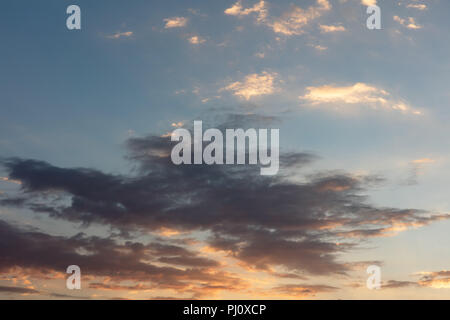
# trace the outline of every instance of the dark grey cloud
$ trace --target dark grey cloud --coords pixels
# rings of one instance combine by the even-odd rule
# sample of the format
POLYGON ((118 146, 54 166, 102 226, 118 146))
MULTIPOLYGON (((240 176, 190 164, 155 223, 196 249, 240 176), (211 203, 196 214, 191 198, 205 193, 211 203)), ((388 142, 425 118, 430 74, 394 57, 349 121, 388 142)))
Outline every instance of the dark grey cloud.
POLYGON ((39 293, 39 291, 31 288, 19 287, 4 286, 0 286, 0 292, 6 293, 19 294, 35 294, 39 293))
POLYGON ((33 295, 38 294, 47 296, 58 299, 79 299, 86 300, 90 299, 90 297, 84 296, 78 296, 62 294, 53 292, 49 292, 41 291, 31 288, 24 287, 8 286, 0 286, 0 293, 8 294, 13 295, 21 294, 22 295, 33 295))
POLYGON ((218 265, 214 260, 198 257, 196 253, 180 247, 152 243, 147 245, 135 242, 118 243, 114 240, 95 237, 88 237, 82 234, 71 237, 53 236, 31 229, 23 229, 0 220, 0 273, 16 272, 19 267, 24 274, 38 276, 45 275, 54 272, 64 273, 68 265, 75 264, 81 267, 82 276, 93 276, 106 277, 112 280, 111 285, 116 286, 122 281, 138 281, 148 285, 135 288, 143 290, 148 287, 157 288, 174 288, 182 290, 187 287, 191 288, 192 293, 196 293, 191 281, 219 283, 232 287, 240 284, 240 280, 219 271, 210 271, 209 267, 218 265), (153 263, 167 259, 166 264, 182 265, 186 268, 164 266, 158 266, 153 263), (176 261, 170 261, 171 257, 176 261))
POLYGON ((276 294, 281 294, 285 296, 302 298, 313 297, 320 293, 326 292, 330 292, 338 290, 338 288, 332 286, 324 285, 312 285, 306 284, 302 285, 296 284, 289 284, 287 285, 277 286, 271 290, 276 294))
MULTIPOLYGON (((135 165, 130 175, 116 175, 85 168, 61 168, 42 161, 15 158, 2 161, 10 179, 22 181, 22 194, 18 199, 2 198, 3 205, 25 206, 36 212, 48 213, 51 217, 86 224, 101 224, 125 232, 138 230, 147 232, 167 228, 183 231, 206 231, 209 235, 208 244, 218 250, 222 250, 250 267, 268 271, 274 266, 281 266, 290 271, 314 274, 346 273, 351 268, 339 259, 340 255, 351 250, 370 237, 390 235, 403 228, 422 226, 449 217, 444 214, 435 214, 421 210, 409 209, 382 208, 372 205, 365 194, 371 186, 380 182, 379 177, 367 176, 363 177, 337 171, 320 172, 294 181, 290 178, 301 173, 316 157, 308 153, 281 154, 281 172, 276 176, 260 176, 257 166, 233 165, 174 165, 169 158, 173 144, 168 137, 154 135, 139 138, 132 138, 127 141, 128 159, 135 165), (56 200, 47 201, 52 194, 56 200)), ((159 247, 135 243, 130 247, 137 257, 142 250, 153 251, 159 262, 200 268, 217 266, 217 262, 185 252, 170 256, 161 254, 159 247)), ((111 273, 143 271, 150 274, 164 273, 169 277, 179 271, 140 264, 137 260, 118 256, 107 271, 111 273)), ((115 254, 110 239, 68 238, 70 244, 76 242, 99 252, 98 259, 82 257, 91 263, 92 271, 100 264, 107 254, 115 254)), ((60 254, 65 262, 73 256, 56 244, 54 254, 60 254)), ((36 263, 47 260, 37 254, 40 249, 32 245, 28 252, 36 257, 36 263)), ((245 116, 229 118, 230 123, 245 123, 245 116)), ((53 242, 41 234, 37 243, 53 242)), ((2 249, 10 254, 11 244, 2 249)), ((50 258, 47 267, 56 260, 50 258)), ((19 256, 10 261, 20 262, 19 256)))
POLYGON ((409 281, 390 280, 385 283, 382 286, 383 289, 395 289, 399 288, 412 287, 419 286, 417 282, 409 281))

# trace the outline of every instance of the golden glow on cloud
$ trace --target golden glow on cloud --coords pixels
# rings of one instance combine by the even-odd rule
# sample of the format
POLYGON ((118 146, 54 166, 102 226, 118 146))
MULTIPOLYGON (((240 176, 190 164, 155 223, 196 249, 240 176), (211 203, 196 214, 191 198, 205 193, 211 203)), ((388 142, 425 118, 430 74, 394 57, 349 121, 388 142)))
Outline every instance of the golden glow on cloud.
POLYGON ((22 183, 21 181, 13 179, 9 179, 8 177, 0 177, 0 181, 3 181, 12 183, 21 185, 22 183))
POLYGON ((275 296, 281 299, 304 299, 314 297, 319 293, 333 291, 337 289, 333 287, 324 285, 314 285, 290 284, 288 285, 282 285, 274 288, 268 293, 271 297, 275 296))
POLYGON ((257 15, 257 22, 261 22, 265 20, 267 16, 267 8, 265 2, 266 1, 261 0, 260 2, 256 3, 253 7, 244 9, 241 1, 237 1, 233 6, 225 10, 224 12, 226 15, 239 16, 246 16, 252 13, 256 13, 257 15))
POLYGON ((337 87, 339 86, 326 85, 318 87, 307 87, 308 93, 301 98, 308 100, 315 103, 336 102, 342 102, 350 104, 369 102, 383 102, 386 100, 382 97, 388 95, 386 91, 378 89, 375 87, 362 83, 357 83, 350 86, 337 87))
POLYGON ((194 45, 205 43, 203 42, 207 41, 199 36, 193 36, 188 39, 188 41, 192 44, 196 44, 194 45))
POLYGON ((274 32, 283 34, 289 36, 302 34, 304 31, 303 29, 312 21, 322 16, 324 12, 331 10, 331 4, 326 0, 317 0, 317 6, 312 6, 305 10, 299 7, 293 7, 293 9, 286 13, 281 17, 275 20, 271 25, 274 32))
POLYGON ((361 4, 367 6, 372 6, 377 4, 377 0, 361 0, 361 4))
POLYGON ((434 163, 435 161, 435 160, 428 158, 423 158, 421 159, 417 159, 412 161, 412 163, 417 164, 427 164, 434 163))
MULTIPOLYGON (((266 2, 262 0, 248 8, 244 8, 241 1, 237 1, 234 5, 224 11, 225 15, 240 16, 247 16, 253 13, 257 15, 256 21, 272 29, 275 33, 279 33, 287 36, 298 35, 302 34, 304 31, 303 29, 311 22, 322 16, 327 11, 331 10, 331 3, 327 0, 317 0, 315 6, 311 6, 307 9, 303 9, 297 6, 293 6, 290 10, 286 12, 280 17, 268 19, 268 10, 266 2)), ((335 31, 343 31, 339 26, 335 31)))
POLYGON ((118 39, 122 37, 129 37, 133 35, 133 32, 129 31, 127 32, 122 32, 116 33, 112 35, 108 36, 108 38, 113 39, 118 39))
MULTIPOLYGON (((45 212, 61 219, 54 223, 46 218, 34 226, 34 220, 22 213, 13 217, 22 227, 14 232, 16 241, 1 253, 5 264, 0 281, 30 290, 16 291, 17 295, 53 297, 52 292, 64 293, 63 287, 67 276, 61 262, 67 257, 77 258, 72 263, 82 262, 83 286, 87 297, 114 298, 118 292, 125 297, 149 299, 165 297, 186 298, 311 298, 324 293, 337 291, 335 297, 342 297, 335 282, 357 281, 361 274, 351 273, 358 268, 365 277, 366 262, 353 262, 360 257, 350 249, 363 247, 371 238, 392 236, 442 220, 449 219, 450 215, 434 215, 418 210, 379 207, 358 199, 366 197, 367 184, 334 176, 319 183, 315 178, 294 176, 295 184, 280 179, 261 184, 250 177, 212 168, 211 175, 166 165, 171 153, 163 147, 171 132, 148 139, 139 138, 130 130, 134 142, 131 157, 140 161, 136 166, 150 167, 143 175, 110 175, 99 170, 55 168, 45 164, 32 165, 28 171, 15 165, 11 178, 0 176, 0 182, 22 185, 27 202, 21 207, 28 211, 45 212), (85 229, 96 236, 78 235, 79 229, 71 228, 78 221, 93 225, 85 229), (60 197, 61 191, 63 205, 44 205, 44 200, 60 197), (104 238, 96 231, 111 227, 111 236, 104 238), (68 218, 67 228, 55 229, 64 218, 68 218), (46 221, 45 232, 37 231, 46 221), (41 198, 26 197, 33 192, 41 198), (346 272, 350 276, 335 280, 346 272), (322 278, 323 285, 314 282, 322 278)), ((268 0, 234 0, 214 12, 225 21, 250 20, 269 33, 270 39, 246 29, 241 22, 215 34, 215 28, 207 29, 215 22, 193 9, 165 14, 158 17, 152 30, 170 29, 181 30, 179 37, 181 50, 170 41, 167 48, 159 38, 155 47, 150 37, 149 20, 144 30, 117 29, 100 35, 112 45, 137 35, 155 50, 140 50, 150 59, 149 51, 157 54, 155 61, 162 65, 161 74, 155 69, 153 75, 166 74, 171 77, 156 78, 157 84, 171 83, 164 91, 154 85, 152 92, 172 92, 182 84, 186 89, 176 91, 177 99, 166 117, 177 120, 157 122, 173 129, 188 125, 170 112, 182 110, 176 101, 183 107, 222 98, 214 95, 219 89, 230 101, 220 101, 213 110, 243 105, 251 116, 259 98, 279 93, 281 85, 287 91, 269 100, 287 110, 294 109, 300 100, 306 105, 346 111, 355 108, 381 110, 395 114, 422 115, 415 107, 415 101, 396 96, 387 83, 404 80, 401 87, 408 91, 409 70, 403 68, 407 61, 400 61, 398 73, 384 83, 378 78, 373 83, 345 82, 332 66, 344 55, 343 67, 358 68, 360 61, 352 62, 350 51, 357 55, 368 51, 353 51, 362 43, 359 32, 367 31, 361 23, 355 28, 352 19, 335 15, 344 11, 331 12, 332 4, 337 7, 350 1, 311 0, 298 2, 290 8, 268 0), (349 31, 358 43, 329 41, 334 34, 349 31), (188 60, 173 64, 175 54, 188 56, 188 60), (209 73, 212 62, 219 63, 217 74, 209 73), (309 32, 307 37, 284 41, 289 36, 300 35, 309 32), (314 55, 319 56, 320 70, 314 70, 314 55), (168 52, 169 63, 156 59, 168 52), (319 82, 330 77, 330 69, 335 83, 319 82), (303 87, 305 78, 314 86, 303 87), (272 16, 272 6, 281 11, 272 16), (235 103, 237 98, 253 103, 235 103), (240 52, 239 43, 246 45, 240 52), (285 59, 288 66, 278 62, 285 59), (216 79, 230 79, 219 83, 216 79)), ((450 288, 450 271, 421 272, 412 283, 421 290, 450 288)), ((390 21, 398 29, 422 29, 411 15, 427 9, 427 5, 414 1, 390 21)), ((420 175, 420 168, 441 161, 430 151, 412 139, 417 155, 401 161, 420 175)), ((330 149, 330 156, 343 152, 329 162, 341 167, 352 156, 354 162, 361 160, 358 169, 364 168, 366 154, 352 154, 361 144, 351 149, 330 149)), ((391 239, 385 257, 389 259, 396 248, 405 249, 405 266, 412 269, 417 256, 407 257, 409 241, 391 239)), ((392 51, 386 50, 382 59, 375 52, 365 55, 370 62, 390 58, 392 51)), ((334 133, 319 121, 319 136, 326 138, 334 133)), ((358 7, 376 5, 377 0, 358 0, 351 4, 358 7)), ((145 95, 156 101, 160 98, 146 93, 151 83, 145 75, 145 95)), ((387 145, 380 154, 382 161, 393 154, 387 145)), ((414 133, 422 136, 428 127, 416 127, 414 133)), ((368 77, 371 70, 365 64, 361 73, 368 77)), ((311 148, 315 148, 314 130, 305 139, 312 137, 311 148)), ((7 244, 13 232, 2 232, 7 244)), ((368 252, 363 252, 364 258, 377 259, 368 252)), ((299 162, 299 168, 309 160, 309 155, 299 162)), ((278 108, 268 116, 276 120, 278 108)), ((388 276, 391 260, 386 260, 386 267, 388 276)), ((195 114, 202 114, 206 109, 195 109, 195 114)), ((11 198, 11 203, 19 203, 21 198, 11 198)), ((428 20, 416 18, 426 26, 428 20)), ((411 252, 421 254, 413 245, 411 252)), ((439 109, 432 104, 430 112, 439 109)), ((365 290, 365 279, 359 283, 365 290)), ((394 48, 411 49, 403 45, 394 48)), ((318 142, 318 148, 328 147, 318 142)), ((244 118, 240 112, 235 119, 244 118)), ((442 261, 438 253, 436 263, 442 261)))
POLYGON ((436 289, 450 289, 450 271, 446 270, 442 270, 444 271, 432 272, 426 272, 428 271, 416 273, 418 274, 417 275, 423 276, 421 278, 418 282, 419 285, 436 289))
POLYGON ((340 25, 320 25, 321 32, 325 33, 329 33, 340 32, 346 31, 345 27, 340 25))
POLYGON ((260 74, 253 74, 247 75, 243 81, 238 81, 230 84, 221 90, 231 91, 235 95, 245 99, 245 100, 249 100, 253 97, 272 94, 276 91, 275 84, 274 84, 277 77, 277 73, 264 71, 260 74))
POLYGON ((418 25, 413 17, 410 17, 407 19, 402 18, 398 16, 395 16, 393 17, 394 21, 395 21, 409 29, 420 29, 423 27, 419 25, 418 25))
POLYGON ((417 9, 422 11, 427 9, 427 5, 423 4, 409 4, 405 7, 410 8, 417 9))
POLYGON ((184 17, 170 17, 172 18, 168 18, 164 19, 165 23, 166 23, 165 26, 166 29, 171 28, 177 28, 184 27, 187 25, 188 19, 184 17))
POLYGON ((364 83, 358 83, 348 86, 343 86, 325 85, 317 87, 307 87, 307 93, 303 96, 298 97, 302 100, 307 101, 313 105, 326 104, 339 104, 341 107, 343 104, 352 105, 360 104, 367 105, 374 109, 380 108, 394 110, 404 113, 409 113, 417 115, 421 115, 421 112, 412 108, 403 101, 392 99, 387 91, 364 83))
POLYGON ((181 232, 177 230, 169 228, 161 228, 158 232, 159 235, 166 237, 171 237, 176 236, 180 234, 181 234, 181 232))

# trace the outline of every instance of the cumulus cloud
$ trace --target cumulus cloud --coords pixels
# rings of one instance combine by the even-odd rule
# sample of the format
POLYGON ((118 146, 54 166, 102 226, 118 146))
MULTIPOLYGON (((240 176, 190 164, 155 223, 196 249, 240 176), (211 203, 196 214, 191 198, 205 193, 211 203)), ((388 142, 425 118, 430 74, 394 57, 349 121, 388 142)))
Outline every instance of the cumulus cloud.
POLYGON ((236 96, 244 98, 245 100, 249 100, 253 97, 264 95, 268 95, 273 94, 276 90, 275 83, 278 75, 274 72, 267 72, 265 71, 259 74, 250 74, 246 76, 244 80, 234 82, 221 89, 221 91, 231 91, 236 96))
POLYGON ((306 87, 307 93, 303 96, 298 97, 302 100, 308 102, 313 105, 325 105, 335 107, 343 108, 347 105, 357 105, 368 106, 374 109, 380 109, 397 111, 403 113, 408 114, 421 115, 420 111, 414 109, 401 99, 392 98, 391 94, 385 90, 365 83, 356 83, 352 85, 346 86, 325 85, 316 87, 306 87))

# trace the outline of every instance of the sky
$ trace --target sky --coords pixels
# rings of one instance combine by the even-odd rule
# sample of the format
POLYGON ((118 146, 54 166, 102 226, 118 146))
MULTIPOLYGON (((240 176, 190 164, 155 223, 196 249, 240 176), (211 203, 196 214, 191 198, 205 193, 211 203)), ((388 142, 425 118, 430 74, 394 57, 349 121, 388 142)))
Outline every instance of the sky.
POLYGON ((318 0, 142 1, 42 1, 4 0, 0 12, 0 280, 0 299, 450 299, 450 213, 450 144, 449 140, 450 66, 450 3, 445 0, 318 0), (169 155, 173 146, 169 135, 177 128, 191 129, 195 120, 202 120, 205 128, 277 128, 280 133, 280 171, 275 176, 261 176, 256 165, 174 165, 169 155), (74 4, 81 8, 81 30, 67 30, 67 6, 74 4), (377 4, 381 11, 381 30, 368 30, 366 6, 377 4), (66 285, 68 265, 78 265, 81 270, 81 290, 69 290, 66 285), (366 286, 368 265, 381 267, 381 289, 371 290, 366 286))

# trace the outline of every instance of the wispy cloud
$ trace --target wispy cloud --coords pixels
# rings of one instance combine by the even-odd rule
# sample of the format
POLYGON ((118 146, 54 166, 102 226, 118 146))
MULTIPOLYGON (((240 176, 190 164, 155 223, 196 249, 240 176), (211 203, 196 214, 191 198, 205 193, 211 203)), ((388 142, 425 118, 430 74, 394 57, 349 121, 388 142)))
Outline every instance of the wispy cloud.
POLYGON ((270 24, 274 32, 289 36, 302 34, 304 32, 304 28, 312 21, 322 16, 324 12, 331 10, 331 4, 326 0, 317 0, 317 6, 312 6, 307 9, 303 9, 299 7, 295 6, 281 17, 276 19, 272 22, 270 24))
POLYGON ((39 293, 39 291, 34 289, 35 288, 20 287, 2 286, 0 286, 0 292, 12 293, 25 294, 35 294, 39 293))
POLYGON ((320 52, 323 51, 325 51, 329 48, 323 45, 317 44, 309 44, 309 46, 314 48, 315 49, 320 52))
POLYGON ((340 25, 319 25, 321 32, 325 33, 329 33, 340 32, 346 31, 346 29, 344 26, 340 25))
POLYGON ((18 185, 22 184, 22 182, 18 180, 7 178, 9 177, 0 177, 0 181, 8 182, 16 184, 20 184, 18 185))
POLYGON ((316 5, 305 9, 294 5, 290 10, 286 12, 280 17, 268 17, 268 9, 265 1, 261 1, 252 7, 247 8, 243 8, 241 1, 236 2, 233 6, 225 10, 225 14, 236 16, 247 16, 253 13, 255 13, 257 17, 256 22, 271 28, 276 33, 282 34, 288 36, 304 34, 304 28, 312 21, 322 16, 325 12, 330 10, 332 6, 328 0, 316 0, 316 5))
POLYGON ((414 185, 418 183, 418 177, 424 173, 426 166, 428 166, 435 163, 437 161, 436 160, 429 158, 420 158, 422 159, 417 159, 409 162, 408 164, 409 168, 409 175, 407 178, 404 182, 407 185, 414 185))
POLYGON ((404 113, 409 113, 417 115, 421 115, 421 112, 414 109, 405 102, 400 99, 396 99, 392 98, 389 92, 377 87, 363 83, 356 83, 353 85, 345 86, 325 85, 317 87, 306 87, 307 92, 304 96, 300 96, 301 100, 306 101, 314 105, 327 105, 332 107, 341 109, 347 105, 357 105, 368 106, 374 109, 381 109, 398 111, 404 113))
POLYGON ((411 8, 415 9, 420 10, 422 11, 427 9, 427 5, 420 3, 421 4, 417 3, 411 3, 406 6, 407 8, 411 8))
POLYGON ((255 13, 257 17, 257 21, 260 22, 264 22, 267 17, 267 9, 266 2, 262 0, 248 8, 244 8, 242 4, 242 1, 238 1, 232 6, 224 11, 225 15, 240 16, 246 16, 255 13))
POLYGON ((450 289, 450 271, 446 270, 442 270, 444 271, 430 272, 421 272, 417 274, 422 276, 418 283, 422 286, 438 289, 450 289))
POLYGON ((107 36, 107 38, 114 39, 118 39, 122 37, 130 37, 134 34, 133 33, 132 31, 128 31, 126 32, 120 32, 107 36))
POLYGON ((417 30, 415 29, 420 29, 423 27, 420 25, 418 25, 413 17, 410 17, 406 19, 400 17, 396 15, 396 16, 393 17, 394 21, 398 22, 398 23, 407 28, 410 29, 417 30))
POLYGON ((435 289, 450 289, 450 271, 446 270, 440 271, 426 271, 418 272, 412 275, 413 276, 420 277, 420 279, 416 281, 406 281, 390 280, 381 286, 384 289, 395 289, 409 287, 423 287, 435 289))
POLYGON ((326 285, 318 285, 296 284, 289 284, 275 287, 270 290, 269 295, 279 295, 284 298, 308 298, 315 297, 319 293, 336 291, 338 288, 326 285))

